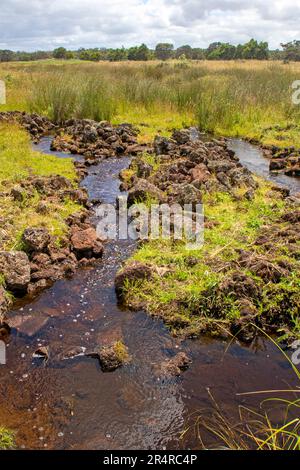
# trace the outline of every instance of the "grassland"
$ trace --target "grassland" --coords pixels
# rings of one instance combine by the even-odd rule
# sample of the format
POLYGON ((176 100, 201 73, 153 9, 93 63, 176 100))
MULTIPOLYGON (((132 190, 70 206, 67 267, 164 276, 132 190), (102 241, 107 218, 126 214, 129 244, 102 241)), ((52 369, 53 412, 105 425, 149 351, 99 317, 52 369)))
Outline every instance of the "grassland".
POLYGON ((57 61, 50 60, 33 63, 0 64, 0 78, 6 80, 8 91, 8 103, 0 109, 9 109, 34 110, 58 121, 71 116, 99 119, 107 119, 117 122, 127 121, 140 127, 142 141, 149 140, 157 133, 168 135, 172 129, 192 124, 198 124, 204 130, 227 136, 239 136, 255 138, 265 143, 300 146, 300 132, 299 128, 300 108, 292 103, 292 82, 300 78, 300 64, 283 64, 279 62, 242 61, 230 62, 216 61, 151 63, 85 63, 57 61))

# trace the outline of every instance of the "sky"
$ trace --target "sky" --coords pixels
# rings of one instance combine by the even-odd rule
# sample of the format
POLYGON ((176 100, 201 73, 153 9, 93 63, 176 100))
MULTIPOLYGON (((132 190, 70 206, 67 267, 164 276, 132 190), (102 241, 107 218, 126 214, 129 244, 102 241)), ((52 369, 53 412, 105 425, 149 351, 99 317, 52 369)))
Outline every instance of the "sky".
POLYGON ((275 49, 280 47, 280 43, 300 38, 300 0, 148 0, 0 0, 0 49, 24 50, 28 51, 39 50, 50 50, 61 45, 72 50, 81 47, 126 47, 144 43, 153 48, 158 42, 171 42, 177 47, 184 44, 189 44, 194 47, 206 47, 213 41, 229 42, 233 44, 243 43, 252 38, 268 41, 271 48, 275 49))

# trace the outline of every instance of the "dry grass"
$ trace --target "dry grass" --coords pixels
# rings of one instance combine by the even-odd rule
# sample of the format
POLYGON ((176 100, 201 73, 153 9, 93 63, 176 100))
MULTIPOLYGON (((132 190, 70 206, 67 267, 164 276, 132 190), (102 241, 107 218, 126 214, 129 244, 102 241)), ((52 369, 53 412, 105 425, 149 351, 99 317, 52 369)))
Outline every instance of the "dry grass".
POLYGON ((98 119, 112 119, 116 121, 129 121, 140 126, 143 140, 152 138, 155 133, 169 134, 171 128, 198 123, 204 129, 227 135, 237 135, 258 138, 267 143, 291 144, 300 145, 300 132, 298 127, 300 116, 299 107, 292 104, 291 98, 292 92, 291 83, 300 77, 300 65, 296 63, 286 64, 268 61, 240 61, 158 62, 84 63, 76 61, 69 62, 50 60, 31 63, 13 63, 0 65, 0 78, 6 79, 8 88, 8 104, 0 109, 33 109, 59 121, 69 116, 88 117, 98 119), (278 135, 277 129, 265 130, 276 125, 287 130, 278 135), (296 127, 289 129, 290 123, 296 127))

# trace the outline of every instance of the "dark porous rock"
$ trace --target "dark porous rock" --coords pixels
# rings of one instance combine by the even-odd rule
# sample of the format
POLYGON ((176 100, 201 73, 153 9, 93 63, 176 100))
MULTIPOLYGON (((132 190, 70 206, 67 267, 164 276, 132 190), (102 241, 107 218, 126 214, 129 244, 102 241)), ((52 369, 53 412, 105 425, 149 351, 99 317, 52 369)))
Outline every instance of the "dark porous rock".
POLYGON ((26 247, 29 252, 41 252, 45 250, 50 242, 50 235, 47 229, 43 228, 27 228, 24 232, 22 238, 23 242, 24 242, 26 247))
POLYGON ((18 185, 17 185, 13 187, 10 194, 14 200, 19 202, 23 202, 26 197, 26 193, 25 189, 18 185))
POLYGON ((202 202, 202 195, 201 191, 194 186, 190 184, 182 184, 175 187, 174 186, 174 191, 172 195, 171 196, 172 202, 175 202, 183 206, 186 204, 192 204, 190 205, 201 204, 202 202))
POLYGON ((181 130, 175 130, 172 135, 172 139, 176 141, 180 145, 188 143, 191 139, 190 129, 183 129, 181 130))
POLYGON ((132 282, 142 280, 148 280, 152 278, 154 271, 152 267, 146 264, 135 261, 127 266, 125 266, 122 270, 117 273, 115 280, 115 287, 118 298, 122 299, 124 292, 124 288, 127 282, 132 282))
POLYGON ((86 353, 86 356, 94 358, 99 360, 100 365, 103 372, 112 372, 124 365, 129 363, 131 359, 126 346, 122 341, 116 341, 110 345, 106 345, 99 348, 94 351, 86 353))
POLYGON ((191 361, 187 355, 183 352, 179 352, 176 356, 169 360, 164 361, 161 365, 159 369, 160 375, 168 377, 174 377, 179 376, 183 373, 182 372, 188 369, 191 363, 191 361))
POLYGON ((279 186, 274 186, 276 185, 272 186, 271 190, 277 192, 281 194, 283 198, 286 198, 290 196, 290 190, 287 188, 286 188, 279 186))
POLYGON ((172 147, 170 143, 169 139, 160 136, 156 136, 154 142, 154 151, 156 155, 164 155, 168 154, 172 147))
POLYGON ((145 150, 145 146, 138 146, 136 137, 138 132, 130 125, 124 125, 114 126, 107 122, 100 122, 84 119, 79 119, 75 120, 67 120, 58 131, 51 145, 52 150, 67 152, 83 155, 85 160, 79 170, 79 175, 84 174, 84 167, 96 164, 105 158, 114 157, 122 155, 137 154, 145 150))
POLYGON ((26 292, 27 287, 30 281, 30 263, 28 257, 26 253, 22 251, 14 251, 8 252, 2 251, 0 254, 0 271, 4 277, 7 288, 13 292, 19 293, 26 292))
POLYGON ((17 123, 30 133, 34 141, 37 142, 42 136, 47 134, 52 131, 56 127, 53 123, 46 118, 34 113, 35 114, 29 114, 25 112, 15 111, 11 111, 7 112, 0 112, 0 121, 17 123))
POLYGON ((153 166, 145 162, 136 160, 138 161, 136 162, 137 166, 137 176, 140 178, 148 178, 151 174, 153 170, 153 166))
POLYGON ((281 170, 285 168, 286 166, 286 160, 284 159, 273 159, 275 160, 271 160, 270 163, 269 167, 270 171, 277 170, 281 170))
POLYGON ((103 252, 103 247, 100 241, 97 236, 96 230, 92 227, 84 229, 75 226, 72 231, 71 242, 74 251, 78 259, 85 258, 97 257, 101 257, 103 252))
POLYGON ((149 197, 158 201, 162 203, 167 201, 165 194, 161 190, 151 183, 144 179, 139 179, 132 189, 131 188, 128 194, 128 204, 133 204, 137 202, 141 202, 146 200, 149 197))
POLYGON ((293 224, 300 222, 300 210, 295 210, 291 212, 289 212, 287 213, 282 216, 282 220, 285 222, 289 222, 293 224))
POLYGON ((29 283, 28 287, 27 288, 27 292, 30 297, 33 297, 38 294, 42 291, 48 287, 50 287, 52 283, 45 279, 41 279, 38 281, 29 283))
POLYGON ((210 178, 211 176, 209 171, 206 165, 202 163, 201 163, 197 165, 191 170, 191 173, 192 181, 199 181, 201 184, 207 182, 210 178))
POLYGON ((247 316, 243 316, 240 318, 234 321, 233 322, 231 326, 231 333, 241 341, 247 343, 251 343, 257 335, 258 331, 257 327, 255 323, 255 318, 251 315, 247 316))
POLYGON ((37 213, 44 215, 45 215, 49 212, 49 208, 48 204, 44 201, 40 201, 36 209, 37 213))

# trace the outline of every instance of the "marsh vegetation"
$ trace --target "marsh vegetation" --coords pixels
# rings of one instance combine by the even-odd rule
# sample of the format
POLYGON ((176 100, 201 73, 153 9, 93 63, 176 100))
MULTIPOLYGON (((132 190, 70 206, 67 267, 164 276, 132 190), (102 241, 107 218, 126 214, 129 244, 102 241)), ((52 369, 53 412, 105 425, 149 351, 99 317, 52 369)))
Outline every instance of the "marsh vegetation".
POLYGON ((278 143, 282 146, 289 145, 298 145, 300 141, 298 124, 300 116, 299 106, 292 104, 292 83, 299 78, 300 67, 297 63, 285 64, 279 62, 261 61, 237 61, 233 62, 211 61, 191 62, 187 61, 136 63, 87 63, 56 61, 49 60, 35 63, 14 63, 0 64, 0 78, 6 80, 8 91, 8 102, 6 109, 18 109, 35 111, 59 122, 71 117, 112 120, 116 122, 127 121, 140 126, 143 138, 150 139, 159 131, 168 134, 174 128, 180 128, 193 123, 199 125, 201 129, 223 135, 236 135, 256 138, 265 143, 278 143))

